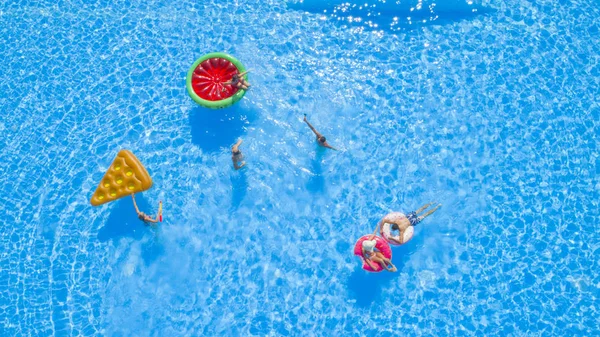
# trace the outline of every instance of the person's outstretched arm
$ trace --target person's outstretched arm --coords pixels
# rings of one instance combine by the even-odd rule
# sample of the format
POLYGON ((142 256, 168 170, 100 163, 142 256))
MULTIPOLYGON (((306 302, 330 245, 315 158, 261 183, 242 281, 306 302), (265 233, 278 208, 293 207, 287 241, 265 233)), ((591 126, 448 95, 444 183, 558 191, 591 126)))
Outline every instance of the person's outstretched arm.
POLYGON ((322 136, 308 121, 306 117, 306 114, 304 114, 304 122, 308 123, 307 124, 315 134, 318 137, 316 138, 321 138, 322 136))
POLYGON ((389 237, 388 240, 398 243, 400 245, 404 243, 403 240, 404 230, 400 231, 399 232, 399 240, 396 239, 392 236, 389 237))
POLYGON ((238 76, 241 77, 245 75, 251 71, 249 70, 245 71, 244 72, 239 74, 238 76))
POLYGON ((326 142, 321 144, 323 145, 323 146, 330 149, 337 151, 338 151, 337 149, 331 146, 326 142))
POLYGON ((236 144, 232 146, 232 152, 237 152, 239 150, 239 146, 242 144, 243 140, 241 139, 239 139, 236 144))
POLYGON ((162 214, 162 201, 159 201, 159 204, 156 217, 156 222, 160 222, 160 221, 162 214))
POLYGON ((379 221, 373 233, 370 237, 369 240, 372 240, 377 234, 377 233, 380 229, 380 227, 382 223, 380 222, 379 221))
POLYGON ((136 210, 136 213, 139 214, 140 212, 136 203, 135 196, 134 194, 130 195, 132 196, 133 203, 136 210))

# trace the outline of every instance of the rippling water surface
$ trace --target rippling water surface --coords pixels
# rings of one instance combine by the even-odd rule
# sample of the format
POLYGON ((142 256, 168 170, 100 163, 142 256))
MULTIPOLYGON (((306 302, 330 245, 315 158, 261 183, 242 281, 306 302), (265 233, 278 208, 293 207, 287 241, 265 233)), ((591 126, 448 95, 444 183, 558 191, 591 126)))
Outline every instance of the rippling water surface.
POLYGON ((599 234, 600 12, 595 1, 406 1, 202 1, 131 1, 120 3, 63 0, 0 3, 0 53, 4 64, 0 73, 0 248, 0 336, 428 336, 465 335, 590 336, 599 334, 600 241, 599 234), (251 89, 237 107, 213 112, 199 107, 185 93, 185 73, 195 59, 210 51, 224 51, 236 56, 250 70, 251 89), (417 228, 413 241, 393 251, 398 274, 365 274, 351 251, 356 238, 372 231, 377 221, 389 211, 409 211, 435 199, 445 205, 417 228), (92 193, 119 149, 130 149, 147 166, 155 186, 137 197, 141 209, 150 213, 163 199, 165 220, 155 232, 139 223, 129 198, 93 209, 88 203, 92 193), (241 136, 248 167, 233 172, 228 149, 241 136), (302 119, 304 113, 340 152, 322 151, 302 119))

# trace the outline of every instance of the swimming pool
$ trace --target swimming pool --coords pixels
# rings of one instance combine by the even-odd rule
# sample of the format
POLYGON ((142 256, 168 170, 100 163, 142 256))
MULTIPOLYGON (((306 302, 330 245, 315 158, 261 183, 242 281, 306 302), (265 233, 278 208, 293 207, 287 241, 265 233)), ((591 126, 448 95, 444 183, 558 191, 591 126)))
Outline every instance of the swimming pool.
MULTIPOLYGON (((598 333, 599 243, 599 100, 600 11, 595 1, 515 1, 435 4, 443 11, 419 15, 419 23, 402 19, 418 2, 387 7, 401 19, 393 28, 394 16, 373 14, 375 25, 365 23, 377 1, 368 0, 369 9, 352 9, 350 23, 340 1, 295 3, 280 1, 136 1, 121 3, 58 1, 0 3, 0 51, 5 64, 0 74, 0 132, 0 209, 2 216, 0 272, 0 336, 240 336, 549 335, 590 336, 598 333), (227 110, 209 111, 195 105, 185 92, 185 73, 195 59, 208 51, 228 51, 250 69, 253 87, 239 104, 227 110), (377 221, 391 210, 409 211, 435 199, 445 206, 417 228, 414 240, 393 250, 397 274, 366 274, 351 251, 356 238, 373 230, 377 221), (89 206, 89 198, 114 156, 122 147, 135 153, 149 170, 155 186, 137 197, 140 208, 150 212, 163 199, 165 220, 156 232, 139 224, 129 198, 96 209, 89 206), (303 112, 340 152, 321 151, 302 119, 303 112), (248 166, 235 173, 228 149, 241 136, 248 166), (467 13, 475 5, 483 14, 467 13)), ((423 9, 435 3, 421 1, 423 9)))

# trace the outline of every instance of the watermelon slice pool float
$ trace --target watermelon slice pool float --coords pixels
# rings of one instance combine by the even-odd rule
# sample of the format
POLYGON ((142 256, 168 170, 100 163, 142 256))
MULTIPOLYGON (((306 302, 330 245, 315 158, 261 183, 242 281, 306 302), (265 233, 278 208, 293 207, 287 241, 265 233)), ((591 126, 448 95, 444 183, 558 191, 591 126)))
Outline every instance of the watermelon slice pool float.
MULTIPOLYGON (((195 102, 205 107, 215 109, 224 108, 232 105, 241 99, 244 95, 246 90, 240 89, 230 84, 224 84, 232 79, 233 75, 245 72, 244 66, 235 58, 225 53, 216 52, 207 54, 195 61, 187 73, 186 84, 188 93, 195 102)), ((243 76, 247 81, 247 74, 243 76)))

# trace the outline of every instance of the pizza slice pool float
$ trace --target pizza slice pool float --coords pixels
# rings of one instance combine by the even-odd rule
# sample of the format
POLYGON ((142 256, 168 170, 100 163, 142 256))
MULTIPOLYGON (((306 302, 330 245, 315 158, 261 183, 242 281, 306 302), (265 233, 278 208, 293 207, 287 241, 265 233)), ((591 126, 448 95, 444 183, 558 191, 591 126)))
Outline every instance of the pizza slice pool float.
POLYGON ((98 206, 138 192, 145 191, 152 187, 153 183, 151 178, 145 168, 134 154, 127 150, 121 150, 116 157, 100 182, 91 199, 92 206, 98 206))
MULTIPOLYGON (((209 108, 215 109, 224 108, 232 105, 239 101, 245 94, 246 90, 240 89, 230 84, 224 84, 232 80, 233 75, 242 73, 246 71, 243 65, 237 59, 227 54, 218 52, 206 54, 194 62, 188 72, 186 80, 186 85, 188 93, 193 100, 200 105, 209 108)), ((248 81, 247 74, 242 77, 248 81)))

